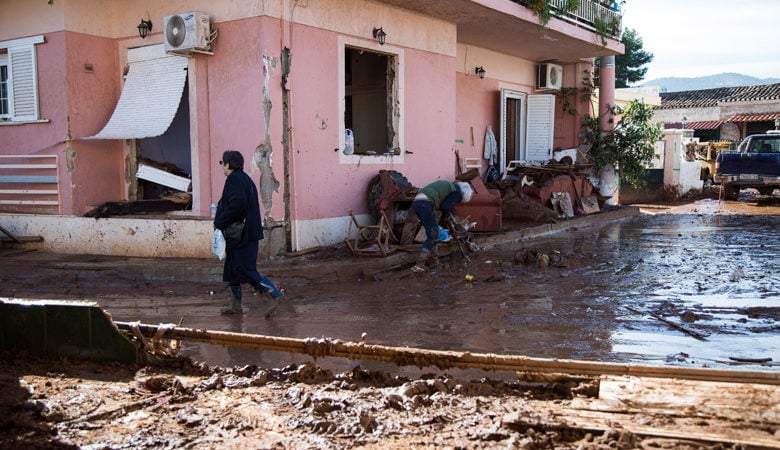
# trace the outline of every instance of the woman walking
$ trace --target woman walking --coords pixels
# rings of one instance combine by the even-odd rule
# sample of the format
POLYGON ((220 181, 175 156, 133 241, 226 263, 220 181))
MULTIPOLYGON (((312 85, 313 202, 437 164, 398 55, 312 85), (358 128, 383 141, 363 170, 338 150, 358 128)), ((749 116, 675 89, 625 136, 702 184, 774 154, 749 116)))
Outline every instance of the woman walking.
POLYGON ((213 227, 221 229, 226 236, 226 255, 223 272, 223 281, 228 282, 231 293, 230 302, 220 310, 222 314, 243 314, 241 284, 248 283, 258 292, 270 294, 274 299, 284 295, 276 285, 257 271, 257 260, 260 240, 264 238, 257 189, 251 178, 243 171, 244 159, 240 152, 233 150, 225 151, 219 164, 223 166, 223 172, 226 177, 222 195, 217 206, 213 227), (227 228, 232 225, 239 228, 242 222, 244 227, 234 238, 228 237, 227 228))

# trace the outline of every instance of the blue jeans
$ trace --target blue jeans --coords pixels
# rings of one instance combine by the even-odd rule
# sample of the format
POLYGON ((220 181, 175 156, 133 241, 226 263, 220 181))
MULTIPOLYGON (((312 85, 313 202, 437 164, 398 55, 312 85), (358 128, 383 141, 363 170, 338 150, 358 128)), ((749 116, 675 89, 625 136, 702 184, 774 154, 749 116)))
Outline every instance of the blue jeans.
POLYGON ((426 239, 422 246, 423 250, 431 250, 436 244, 438 236, 438 222, 436 218, 433 202, 426 200, 414 200, 412 206, 426 232, 426 239))

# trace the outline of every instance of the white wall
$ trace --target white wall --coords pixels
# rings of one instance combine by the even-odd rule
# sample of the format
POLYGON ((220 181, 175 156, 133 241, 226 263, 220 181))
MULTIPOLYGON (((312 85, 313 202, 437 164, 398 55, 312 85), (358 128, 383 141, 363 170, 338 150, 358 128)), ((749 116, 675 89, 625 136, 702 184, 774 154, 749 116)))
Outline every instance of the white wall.
POLYGON ((693 190, 701 190, 703 187, 703 182, 700 178, 701 164, 699 161, 687 161, 685 158, 685 143, 689 141, 693 136, 693 130, 665 130, 664 135, 665 146, 666 152, 664 160, 664 186, 677 190, 678 195, 682 196, 693 190))

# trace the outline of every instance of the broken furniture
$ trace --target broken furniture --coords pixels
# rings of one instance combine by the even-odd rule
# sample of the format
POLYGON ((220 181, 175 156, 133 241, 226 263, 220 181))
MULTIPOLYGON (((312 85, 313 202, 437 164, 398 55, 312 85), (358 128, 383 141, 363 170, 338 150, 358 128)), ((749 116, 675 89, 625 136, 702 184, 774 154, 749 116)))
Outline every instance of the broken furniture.
POLYGON ((476 222, 475 227, 471 230, 485 232, 502 230, 502 218, 501 195, 500 191, 496 189, 488 189, 479 175, 479 171, 475 168, 472 168, 455 178, 461 181, 467 182, 472 186, 474 193, 471 199, 468 203, 457 203, 453 210, 453 214, 460 217, 467 218, 471 222, 476 222))
POLYGON ((585 214, 598 211, 598 207, 593 205, 593 199, 587 198, 594 195, 594 189, 589 179, 590 174, 593 164, 568 164, 552 160, 544 165, 532 165, 514 164, 507 168, 505 179, 500 180, 502 184, 513 183, 512 190, 518 194, 524 194, 538 201, 542 206, 555 208, 552 202, 554 193, 567 193, 577 214, 585 214))
POLYGON ((345 241, 352 254, 356 256, 366 255, 371 256, 387 256, 398 248, 390 243, 396 240, 386 216, 381 214, 377 225, 361 225, 351 210, 350 213, 350 220, 345 241))
POLYGON ((379 170, 378 175, 375 176, 369 184, 368 194, 369 210, 377 221, 380 216, 384 215, 390 225, 394 227, 403 225, 405 221, 406 211, 410 209, 413 200, 418 190, 399 172, 394 170, 379 170))

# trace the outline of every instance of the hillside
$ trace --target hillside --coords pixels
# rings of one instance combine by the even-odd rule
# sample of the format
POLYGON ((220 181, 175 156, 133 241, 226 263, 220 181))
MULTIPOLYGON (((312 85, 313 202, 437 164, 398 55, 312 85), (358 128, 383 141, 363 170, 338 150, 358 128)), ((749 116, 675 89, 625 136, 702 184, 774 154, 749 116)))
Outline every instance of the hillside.
POLYGON ((717 88, 769 84, 780 82, 780 78, 767 78, 763 79, 746 75, 734 73, 721 73, 721 74, 690 78, 680 77, 668 77, 655 79, 642 82, 639 86, 643 87, 654 86, 659 86, 662 92, 673 92, 717 88))

